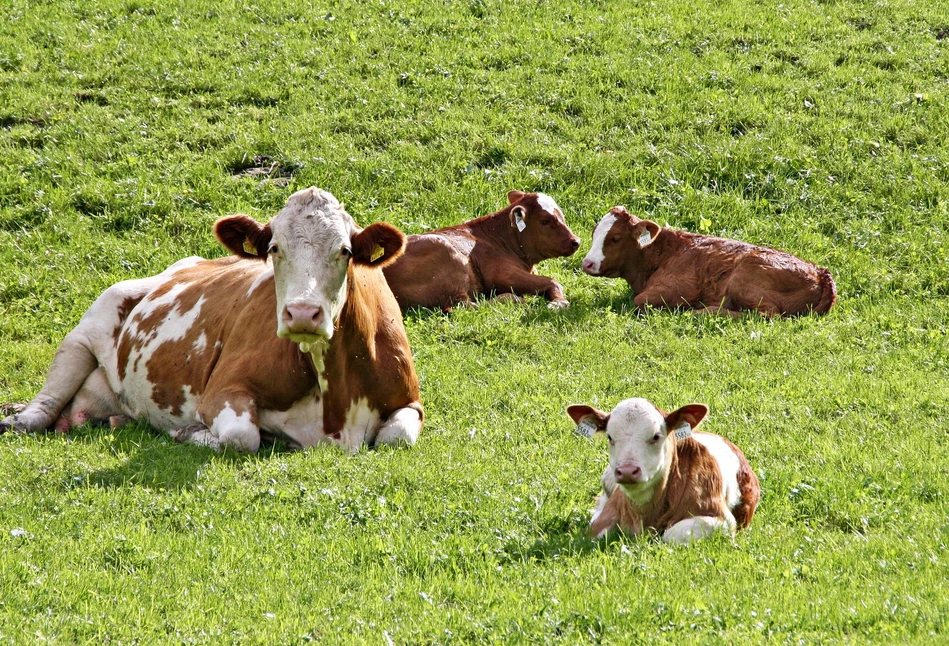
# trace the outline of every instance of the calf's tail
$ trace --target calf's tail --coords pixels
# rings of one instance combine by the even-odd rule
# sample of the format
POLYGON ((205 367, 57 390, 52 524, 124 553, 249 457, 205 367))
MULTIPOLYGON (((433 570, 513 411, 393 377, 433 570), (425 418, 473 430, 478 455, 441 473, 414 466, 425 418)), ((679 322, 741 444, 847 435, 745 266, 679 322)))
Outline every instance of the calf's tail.
POLYGON ((818 268, 819 280, 819 284, 821 291, 821 296, 817 303, 814 307, 813 312, 817 314, 824 314, 829 311, 836 301, 837 293, 834 281, 829 271, 824 268, 818 268))

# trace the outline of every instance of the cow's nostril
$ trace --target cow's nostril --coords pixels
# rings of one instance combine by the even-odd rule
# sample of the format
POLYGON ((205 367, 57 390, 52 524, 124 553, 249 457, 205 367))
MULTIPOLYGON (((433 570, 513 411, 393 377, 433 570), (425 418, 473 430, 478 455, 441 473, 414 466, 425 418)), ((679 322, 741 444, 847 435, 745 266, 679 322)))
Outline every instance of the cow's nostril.
POLYGON ((283 322, 292 330, 303 332, 315 330, 323 320, 323 310, 321 307, 302 305, 286 305, 282 315, 283 322))
POLYGON ((576 239, 575 239, 571 241, 570 245, 572 249, 576 250, 580 245, 580 241, 576 239))

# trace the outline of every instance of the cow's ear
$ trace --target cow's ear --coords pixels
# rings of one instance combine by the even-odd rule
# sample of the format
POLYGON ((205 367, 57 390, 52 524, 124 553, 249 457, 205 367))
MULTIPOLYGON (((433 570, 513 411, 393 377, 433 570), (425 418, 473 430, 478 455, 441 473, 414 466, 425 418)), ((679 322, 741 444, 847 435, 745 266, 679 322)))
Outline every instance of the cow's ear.
POLYGON ((257 258, 266 261, 268 248, 272 237, 270 225, 262 225, 248 216, 240 214, 222 218, 217 221, 214 226, 215 235, 222 244, 235 255, 246 258, 257 258))
POLYGON ((698 427, 707 415, 709 411, 708 407, 703 404, 688 404, 668 414, 665 418, 667 430, 670 432, 682 427, 687 423, 690 427, 683 437, 688 437, 692 430, 698 427))
POLYGON ((587 425, 592 426, 593 432, 589 434, 583 430, 577 431, 585 435, 591 435, 596 432, 604 432, 609 420, 610 414, 586 405, 571 405, 567 407, 566 411, 573 421, 578 425, 578 429, 582 429, 583 425, 587 425))
POLYGON ((518 190, 513 190, 508 192, 507 196, 510 204, 514 204, 521 200, 527 194, 518 190))
POLYGON ((656 223, 648 220, 642 220, 635 225, 633 229, 633 235, 637 242, 641 248, 645 247, 654 242, 656 238, 659 234, 661 229, 656 223))
POLYGON ((405 245, 405 235, 390 223, 378 222, 372 224, 353 236, 352 243, 353 261, 360 264, 378 267, 384 267, 398 258, 403 252, 405 245))

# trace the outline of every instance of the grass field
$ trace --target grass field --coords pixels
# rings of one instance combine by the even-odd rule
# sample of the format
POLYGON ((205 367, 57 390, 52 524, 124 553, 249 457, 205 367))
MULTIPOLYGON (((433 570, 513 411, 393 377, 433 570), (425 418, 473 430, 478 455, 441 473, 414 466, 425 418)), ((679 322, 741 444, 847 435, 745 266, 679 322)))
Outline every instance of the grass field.
POLYGON ((949 637, 949 341, 949 104, 949 6, 944 2, 612 2, 388 1, 323 3, 96 0, 81 3, 8 0, 0 10, 0 401, 28 400, 40 389, 53 351, 101 290, 121 279, 150 275, 185 255, 223 256, 210 231, 216 217, 239 211, 266 221, 293 190, 315 184, 334 193, 362 225, 384 219, 411 234, 499 209, 508 189, 541 190, 555 197, 584 243, 576 256, 539 267, 564 284, 571 309, 551 313, 540 298, 452 313, 414 312, 406 316, 428 420, 415 449, 366 451, 352 458, 330 449, 238 456, 175 444, 142 424, 116 432, 84 428, 65 436, 0 436, 0 643, 578 643, 944 643, 949 637), (743 449, 762 480, 764 498, 749 532, 676 550, 645 536, 590 542, 584 533, 606 456, 605 441, 578 438, 563 410, 571 402, 610 407, 629 396, 645 396, 667 410, 695 400, 712 407, 705 429, 727 436, 743 449), (627 285, 583 275, 578 268, 595 222, 615 203, 663 224, 777 246, 831 269, 838 283, 839 304, 827 317, 787 320, 698 318, 665 312, 634 313, 627 285), (259 164, 276 165, 270 182, 246 172, 259 164))

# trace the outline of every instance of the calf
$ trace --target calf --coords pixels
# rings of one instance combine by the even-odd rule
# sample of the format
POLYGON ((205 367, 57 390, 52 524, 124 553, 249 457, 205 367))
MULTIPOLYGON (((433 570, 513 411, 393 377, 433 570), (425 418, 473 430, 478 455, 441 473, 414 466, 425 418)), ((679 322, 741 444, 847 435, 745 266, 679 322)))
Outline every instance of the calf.
POLYGON ((515 295, 545 295, 550 308, 557 309, 569 306, 561 286, 553 280, 533 273, 534 265, 545 259, 572 255, 579 248, 579 242, 566 223, 562 212, 554 200, 545 194, 512 191, 507 194, 510 204, 496 213, 432 232, 409 236, 404 255, 384 270, 387 280, 403 310, 416 306, 449 310, 456 304, 470 303, 476 296, 507 293, 515 295))
POLYGON ((590 275, 625 279, 636 294, 634 301, 638 307, 686 307, 708 312, 735 315, 741 310, 755 310, 765 316, 827 313, 836 300, 836 288, 829 271, 787 253, 742 242, 660 227, 652 221, 638 219, 617 205, 594 228, 592 248, 582 262, 582 269, 590 275))
POLYGON ((377 223, 361 230, 331 194, 312 187, 293 194, 283 209, 265 226, 242 214, 221 219, 214 225, 217 237, 236 256, 208 261, 194 257, 177 262, 157 276, 118 283, 103 292, 58 349, 43 389, 25 409, 0 421, 0 430, 68 429, 71 425, 118 416, 144 419, 182 441, 253 452, 259 448, 262 434, 280 436, 297 448, 332 441, 354 451, 364 443, 415 443, 422 423, 418 381, 398 306, 380 270, 404 249, 404 235, 389 224, 377 223))
POLYGON ((760 497, 759 482, 742 452, 725 438, 705 432, 694 432, 709 411, 704 404, 691 404, 667 414, 645 399, 636 398, 623 401, 609 414, 583 404, 570 406, 566 412, 578 425, 578 430, 588 436, 600 431, 606 432, 609 443, 609 463, 602 477, 603 490, 590 524, 590 534, 598 539, 617 526, 632 535, 648 529, 661 532, 664 542, 685 543, 719 532, 730 534, 749 525, 760 497))

